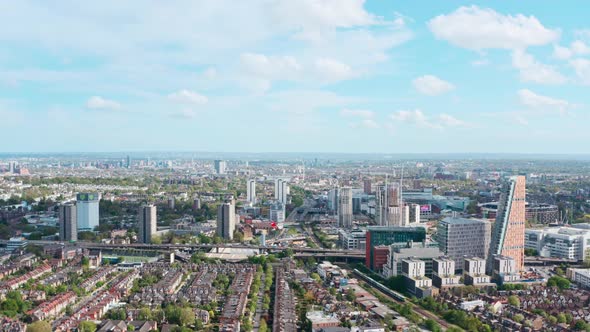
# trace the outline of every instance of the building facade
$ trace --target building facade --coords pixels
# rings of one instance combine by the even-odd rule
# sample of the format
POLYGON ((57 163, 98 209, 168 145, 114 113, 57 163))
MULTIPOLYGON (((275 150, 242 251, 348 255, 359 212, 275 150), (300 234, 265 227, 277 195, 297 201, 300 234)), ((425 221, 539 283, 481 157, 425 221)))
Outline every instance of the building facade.
POLYGON ((227 166, 226 161, 222 160, 215 160, 214 162, 214 166, 216 174, 221 175, 226 174, 226 168, 227 166))
POLYGON ((155 205, 143 205, 139 207, 138 216, 138 230, 139 228, 138 237, 138 242, 147 244, 151 243, 154 235, 157 231, 157 209, 155 205))
POLYGON ((514 176, 509 179, 508 183, 504 185, 503 191, 501 194, 497 215, 492 234, 492 239, 488 256, 488 272, 492 269, 494 256, 498 255, 510 257, 514 259, 516 270, 521 272, 524 268, 525 225, 526 220, 525 213, 526 183, 525 176, 514 176))
POLYGON ((76 205, 69 203, 67 203, 59 206, 59 223, 60 221, 59 237, 60 241, 77 241, 77 222, 76 205))
POLYGON ((235 212, 235 208, 232 202, 226 202, 218 206, 217 221, 217 235, 227 240, 233 240, 233 236, 235 229, 236 221, 235 212))
POLYGON ((251 203, 252 204, 256 204, 256 181, 254 180, 248 180, 247 183, 247 201, 251 203))
POLYGON ((80 231, 91 231, 95 229, 99 224, 99 203, 100 197, 98 193, 77 193, 77 200, 76 204, 78 229, 80 231))
POLYGON ((448 257, 455 261, 455 266, 460 269, 463 267, 463 261, 464 257, 481 257, 486 258, 489 250, 491 231, 491 223, 485 220, 447 217, 439 222, 437 226, 437 233, 436 240, 439 244, 441 251, 448 257))
POLYGON ((426 230, 421 227, 393 227, 371 226, 367 228, 366 237, 365 263, 367 267, 373 270, 378 270, 382 268, 382 266, 376 266, 375 262, 386 262, 389 251, 388 245, 389 246, 396 243, 405 244, 409 242, 422 242, 426 240, 426 230), (385 246, 384 257, 380 257, 382 252, 374 250, 380 246, 385 246))
POLYGON ((338 211, 339 227, 351 229, 353 225, 353 219, 352 188, 348 187, 340 188, 339 197, 338 211))
POLYGON ((538 254, 542 257, 560 258, 569 260, 586 261, 590 258, 590 229, 581 228, 582 225, 575 225, 572 227, 554 227, 539 229, 527 229, 525 232, 525 248, 536 250, 538 254))

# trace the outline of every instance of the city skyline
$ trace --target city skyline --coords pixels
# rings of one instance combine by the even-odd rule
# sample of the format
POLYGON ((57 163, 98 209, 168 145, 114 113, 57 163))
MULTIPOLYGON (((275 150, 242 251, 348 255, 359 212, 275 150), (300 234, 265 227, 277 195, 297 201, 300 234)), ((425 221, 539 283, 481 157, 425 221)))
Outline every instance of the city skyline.
POLYGON ((221 1, 212 3, 178 2, 177 6, 136 6, 132 3, 99 2, 81 8, 62 1, 51 8, 34 1, 7 5, 0 15, 0 39, 6 47, 0 54, 0 117, 0 139, 13 142, 2 149, 6 152, 142 151, 151 150, 217 151, 352 152, 383 153, 483 152, 502 153, 588 153, 583 143, 589 137, 583 125, 588 119, 585 92, 590 81, 590 29, 582 12, 584 1, 568 1, 558 7, 531 1, 512 3, 448 1, 421 6, 413 3, 350 0, 321 2, 310 1, 294 2, 280 0, 242 5, 221 1), (51 28, 41 33, 32 28, 40 23, 51 28), (217 27, 220 19, 227 23, 222 30, 217 27), (175 24, 167 24, 167 17, 174 17, 175 24), (241 138, 248 127, 249 139, 241 138))

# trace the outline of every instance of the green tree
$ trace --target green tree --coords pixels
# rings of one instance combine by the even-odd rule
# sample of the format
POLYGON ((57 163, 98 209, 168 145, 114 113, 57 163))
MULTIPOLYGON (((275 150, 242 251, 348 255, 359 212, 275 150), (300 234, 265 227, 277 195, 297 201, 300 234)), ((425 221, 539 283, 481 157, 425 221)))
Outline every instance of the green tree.
POLYGON ((439 332, 441 331, 441 327, 440 326, 437 322, 432 319, 428 319, 424 321, 424 324, 427 329, 434 332, 439 332))
POLYGON ((268 332, 268 328, 266 320, 263 317, 260 321, 259 328, 258 332, 268 332))
POLYGON ((513 306, 518 307, 520 307, 520 300, 517 296, 513 295, 512 295, 508 297, 508 303, 513 306))
POLYGON ((97 330, 97 326, 94 322, 90 321, 84 321, 80 323, 78 329, 81 332, 94 332, 97 330))
POLYGON ((51 332, 51 326, 48 322, 44 321, 37 321, 27 326, 26 332, 51 332))
POLYGON ((524 320, 524 316, 521 314, 517 314, 513 316, 513 320, 516 322, 520 323, 524 320))

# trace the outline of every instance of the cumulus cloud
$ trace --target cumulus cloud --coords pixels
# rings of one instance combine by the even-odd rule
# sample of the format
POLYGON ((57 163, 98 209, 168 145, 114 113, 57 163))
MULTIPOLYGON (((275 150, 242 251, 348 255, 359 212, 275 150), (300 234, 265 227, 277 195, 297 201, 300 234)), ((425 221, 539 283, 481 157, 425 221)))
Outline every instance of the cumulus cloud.
POLYGON ((341 116, 350 117, 359 117, 367 119, 371 118, 374 116, 374 112, 369 110, 355 109, 343 109, 339 112, 341 116))
POLYGON ((538 94, 530 90, 526 89, 520 89, 518 93, 519 100, 522 105, 532 109, 544 111, 557 111, 561 113, 564 113, 573 106, 567 101, 538 94))
POLYGON ((111 100, 98 96, 93 96, 88 99, 86 106, 89 109, 95 109, 112 110, 116 110, 121 108, 121 104, 113 100, 111 100))
POLYGON ((170 115, 168 115, 172 118, 183 119, 192 119, 196 117, 197 116, 197 112, 191 109, 185 108, 186 109, 182 109, 176 112, 170 113, 170 115))
POLYGON ((468 123, 450 115, 445 113, 439 114, 433 118, 426 116, 421 110, 418 109, 414 110, 400 110, 390 115, 391 121, 412 124, 422 128, 441 129, 452 127, 471 127, 468 123))
POLYGON ((590 85, 590 60, 586 59, 575 59, 570 61, 570 65, 573 67, 580 82, 581 83, 585 85, 590 85))
POLYGON ((476 50, 491 49, 522 49, 529 46, 544 45, 556 41, 560 35, 560 31, 546 28, 536 17, 519 14, 514 16, 510 15, 504 15, 488 8, 481 8, 477 6, 459 8, 450 14, 440 15, 432 19, 428 23, 429 28, 436 38, 445 40, 459 47, 476 50))
POLYGON ((352 68, 348 65, 333 59, 325 58, 320 58, 315 61, 315 68, 320 79, 331 82, 339 81, 343 80, 348 79, 354 76, 353 73, 352 68))
POLYGON ((567 60, 575 56, 586 55, 590 54, 590 48, 587 44, 580 40, 576 40, 570 44, 570 47, 566 47, 558 45, 554 45, 554 49, 553 56, 558 59, 563 60, 567 60))
POLYGON ((426 95, 433 96, 440 95, 448 92, 454 89, 454 85, 435 76, 431 75, 424 75, 413 80, 413 85, 417 91, 421 93, 426 95))
POLYGON ((170 94, 169 93, 168 98, 172 101, 178 103, 198 105, 203 105, 208 102, 208 98, 205 96, 195 92, 184 89, 170 94))
POLYGON ((535 59, 532 55, 522 50, 515 50, 512 54, 512 63, 515 68, 519 70, 521 82, 531 82, 541 84, 546 84, 551 85, 562 84, 566 82, 566 78, 552 66, 541 63, 535 59))

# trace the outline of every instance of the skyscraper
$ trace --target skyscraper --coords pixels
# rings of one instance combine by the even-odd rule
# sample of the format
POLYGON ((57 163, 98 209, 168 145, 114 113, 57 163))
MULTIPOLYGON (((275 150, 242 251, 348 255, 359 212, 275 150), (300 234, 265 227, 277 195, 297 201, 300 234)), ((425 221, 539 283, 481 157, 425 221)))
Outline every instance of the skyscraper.
POLYGON ((501 194, 496 221, 493 229, 487 266, 488 272, 492 271, 494 256, 499 255, 509 257, 514 259, 516 271, 522 271, 524 267, 525 226, 525 214, 526 180, 525 176, 514 176, 505 184, 501 194))
POLYGON ((143 205, 139 208, 138 217, 138 226, 139 230, 138 237, 138 241, 141 243, 151 243, 153 237, 157 230, 157 210, 156 206, 152 205, 143 205))
POLYGON ((372 190, 372 184, 370 179, 366 179, 363 181, 363 185, 364 193, 367 194, 371 194, 372 190))
POLYGON ((131 162, 130 157, 131 156, 127 155, 126 162, 126 168, 129 168, 127 169, 131 168, 131 162))
POLYGON ((77 241, 77 224, 76 205, 69 203, 67 203, 59 206, 59 223, 60 221, 59 237, 60 241, 77 241))
POLYGON ((232 240, 236 222, 235 217, 235 208, 231 201, 227 201, 219 206, 217 214, 217 235, 225 239, 232 240))
POLYGON ((98 193, 77 193, 77 201, 76 205, 78 230, 92 230, 99 225, 99 203, 100 197, 98 193))
POLYGON ((226 174, 226 161, 222 160, 215 160, 214 163, 215 170, 218 175, 226 174))
POLYGON ((352 228, 353 222, 353 217, 352 194, 352 187, 344 187, 340 188, 339 195, 338 213, 339 223, 339 227, 346 228, 352 228))
POLYGON ((280 202, 284 204, 287 204, 287 196, 289 192, 289 187, 288 182, 283 180, 284 179, 279 179, 275 180, 275 199, 280 202))
POLYGON ((254 180, 248 180, 247 183, 247 199, 249 203, 255 204, 256 202, 256 181, 254 180))
POLYGON ((397 185, 393 184, 385 184, 377 187, 375 195, 376 195, 375 218, 378 225, 383 226, 405 226, 407 224, 403 218, 403 208, 399 198, 397 185))

